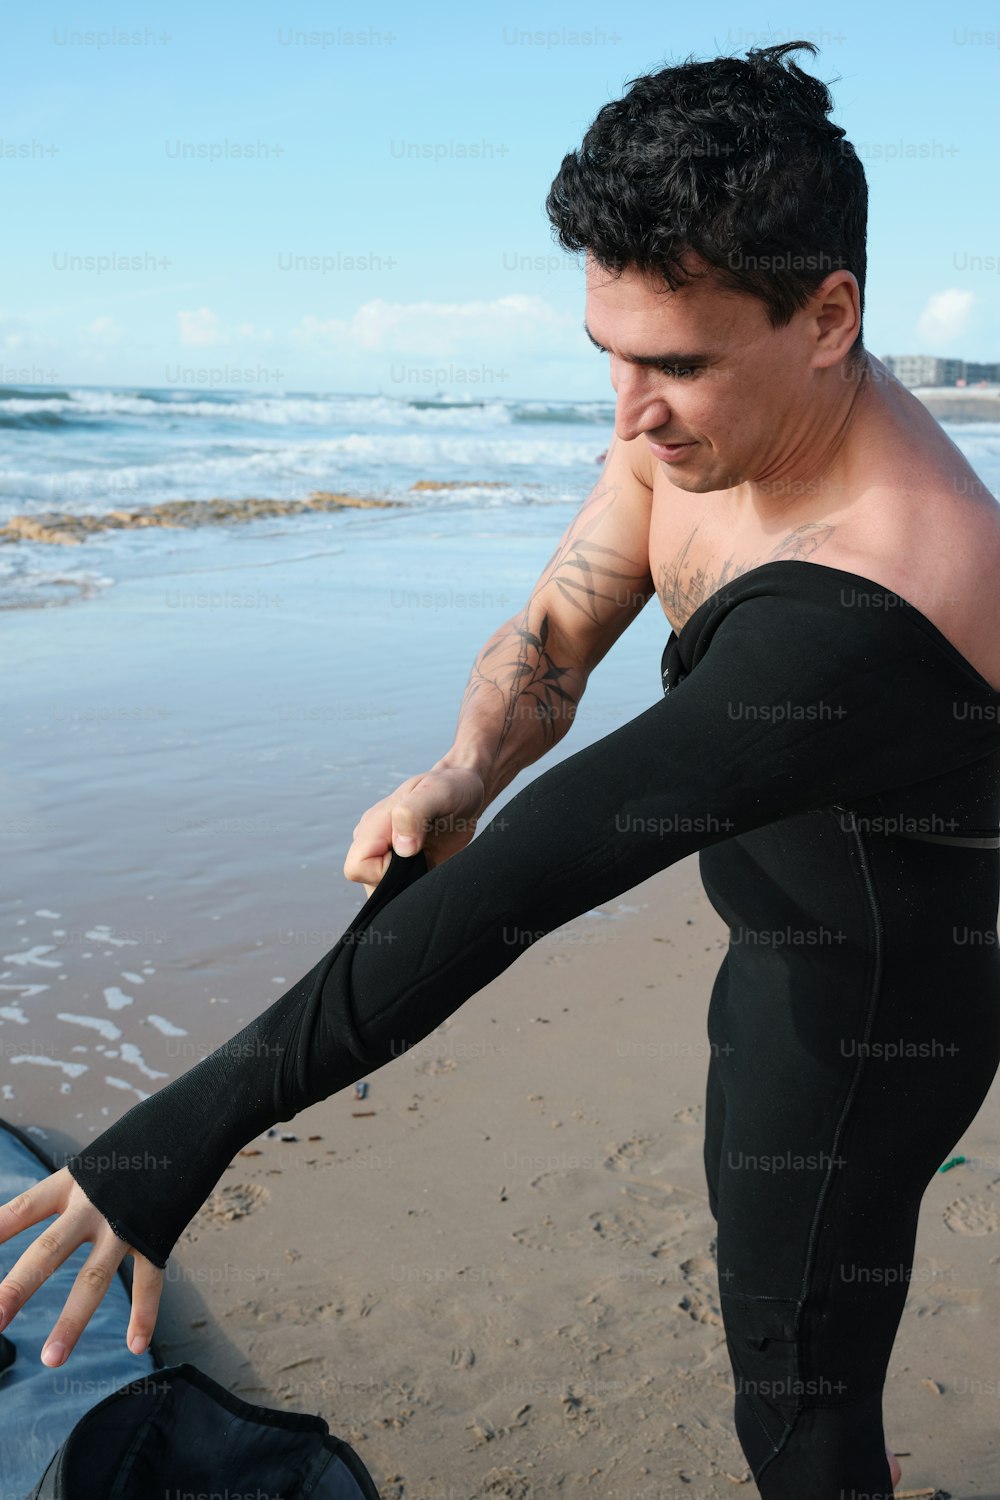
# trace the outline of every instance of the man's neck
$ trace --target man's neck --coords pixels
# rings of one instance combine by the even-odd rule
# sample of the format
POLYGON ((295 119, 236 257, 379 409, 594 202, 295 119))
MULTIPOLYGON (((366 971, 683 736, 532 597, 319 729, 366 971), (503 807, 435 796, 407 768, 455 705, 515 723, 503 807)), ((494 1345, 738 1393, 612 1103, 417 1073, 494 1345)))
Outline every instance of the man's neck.
POLYGON ((857 364, 846 368, 842 365, 824 373, 828 378, 788 435, 782 447, 763 472, 736 489, 737 508, 749 518, 752 512, 761 527, 814 517, 829 509, 836 510, 850 498, 852 477, 856 469, 855 452, 881 401, 866 350, 857 364))

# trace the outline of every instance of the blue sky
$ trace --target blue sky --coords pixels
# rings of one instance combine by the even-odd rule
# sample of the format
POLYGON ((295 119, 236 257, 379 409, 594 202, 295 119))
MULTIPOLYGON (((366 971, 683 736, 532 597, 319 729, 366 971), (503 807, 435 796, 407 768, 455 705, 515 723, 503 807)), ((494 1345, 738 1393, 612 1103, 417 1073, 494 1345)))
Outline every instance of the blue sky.
POLYGON ((583 335, 583 271, 553 243, 543 204, 551 179, 604 101, 621 96, 631 76, 673 63, 803 37, 821 48, 797 60, 832 86, 838 120, 863 157, 871 191, 865 344, 876 354, 922 352, 1000 359, 1000 235, 995 207, 999 12, 987 3, 905 14, 852 0, 822 13, 811 7, 671 6, 478 5, 464 14, 451 4, 195 4, 185 0, 131 17, 129 7, 21 7, 4 18, 6 72, 0 125, 6 264, 0 291, 0 378, 2 382, 245 386, 252 389, 411 392, 415 382, 454 393, 474 388, 512 397, 612 398, 606 361, 583 335))

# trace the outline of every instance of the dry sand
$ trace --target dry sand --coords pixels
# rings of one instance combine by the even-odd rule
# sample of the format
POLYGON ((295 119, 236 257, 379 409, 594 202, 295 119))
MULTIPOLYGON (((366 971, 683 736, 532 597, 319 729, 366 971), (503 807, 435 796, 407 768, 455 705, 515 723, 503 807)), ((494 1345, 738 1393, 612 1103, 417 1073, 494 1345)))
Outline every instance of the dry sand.
MULTIPOLYGON (((732 1386, 717 1293, 714 1232, 702 1167, 706 1005, 726 933, 702 892, 694 857, 652 878, 622 899, 638 911, 583 917, 541 940, 426 1040, 372 1075, 363 1103, 349 1089, 323 1101, 239 1155, 179 1242, 169 1266, 157 1334, 165 1363, 192 1362, 250 1402, 320 1414, 361 1453, 385 1500, 444 1500, 584 1494, 626 1500, 757 1494, 731 1424, 732 1386)), ((1000 1497, 998 1290, 1000 1286, 1000 1085, 996 1085, 973 1128, 957 1147, 970 1161, 935 1178, 925 1195, 911 1289, 885 1392, 886 1436, 904 1465, 899 1494, 1000 1497)))

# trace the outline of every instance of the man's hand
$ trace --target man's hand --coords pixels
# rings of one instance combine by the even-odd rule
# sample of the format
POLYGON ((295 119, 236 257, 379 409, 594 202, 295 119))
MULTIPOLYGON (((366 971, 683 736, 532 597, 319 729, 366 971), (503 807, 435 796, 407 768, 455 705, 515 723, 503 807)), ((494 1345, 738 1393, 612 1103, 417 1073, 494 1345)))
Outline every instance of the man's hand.
POLYGON ((94 1248, 81 1270, 41 1354, 44 1363, 53 1367, 64 1363, 103 1297, 126 1254, 134 1255, 131 1315, 125 1341, 134 1354, 144 1353, 154 1330, 165 1273, 121 1240, 64 1167, 0 1207, 0 1243, 8 1241, 26 1228, 58 1213, 56 1222, 46 1227, 23 1253, 0 1284, 0 1329, 5 1330, 36 1289, 83 1243, 92 1241, 94 1248))
POLYGON ((402 855, 411 855, 423 849, 429 868, 441 863, 470 842, 486 800, 485 783, 476 771, 462 767, 433 770, 406 779, 397 789, 365 811, 353 831, 354 840, 344 862, 345 878, 363 883, 369 897, 387 869, 393 848, 402 855))

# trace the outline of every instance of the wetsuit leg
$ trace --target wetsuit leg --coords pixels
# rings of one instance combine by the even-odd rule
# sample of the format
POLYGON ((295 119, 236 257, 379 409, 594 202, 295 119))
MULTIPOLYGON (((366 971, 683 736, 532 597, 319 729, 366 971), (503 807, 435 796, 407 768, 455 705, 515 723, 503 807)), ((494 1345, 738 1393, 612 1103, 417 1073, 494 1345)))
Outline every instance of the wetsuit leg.
MULTIPOLYGON (((927 855, 927 890, 919 932, 903 913, 921 891, 920 856, 884 843, 869 845, 853 891, 845 877, 837 913, 846 940, 839 960, 846 984, 835 994, 809 982, 815 960, 789 954, 743 961, 730 949, 727 980, 713 991, 711 1023, 713 1042, 712 1129, 723 1122, 721 1148, 716 1155, 719 1289, 735 1391, 736 1432, 763 1500, 892 1500, 881 1410, 885 1377, 911 1280, 920 1204, 927 1186, 980 1109, 1000 1063, 1000 998, 995 951, 956 947, 951 934, 957 916, 976 907, 989 872, 972 852, 956 853, 943 873, 939 855, 927 855), (858 898, 869 904, 874 929, 867 936, 858 898)), ((856 851, 846 847, 843 874, 849 878, 856 851)), ((755 850, 763 867, 762 838, 755 850)))

